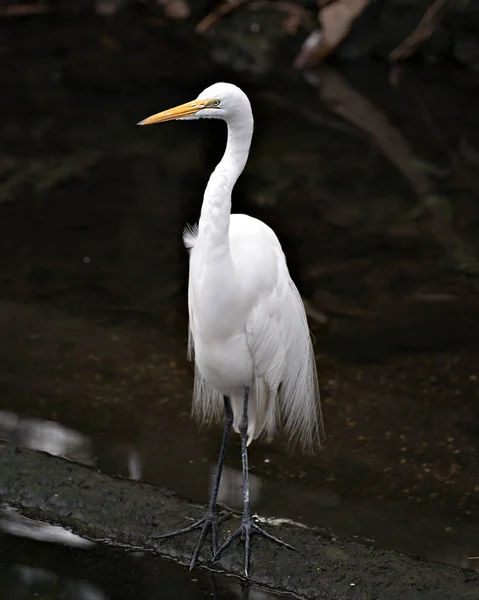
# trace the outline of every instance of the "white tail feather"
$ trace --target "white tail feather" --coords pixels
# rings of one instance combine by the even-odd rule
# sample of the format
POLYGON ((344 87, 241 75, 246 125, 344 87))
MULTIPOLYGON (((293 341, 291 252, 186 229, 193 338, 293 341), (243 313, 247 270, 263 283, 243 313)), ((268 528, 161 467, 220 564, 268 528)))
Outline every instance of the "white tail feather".
POLYGON ((284 427, 290 442, 293 446, 299 444, 304 450, 309 452, 321 445, 325 437, 314 353, 303 303, 300 295, 294 283, 290 279, 290 289, 295 302, 297 309, 291 312, 290 332, 294 337, 294 342, 289 346, 286 358, 288 364, 287 375, 283 380, 280 390, 279 399, 284 427))
POLYGON ((201 375, 200 370, 195 366, 195 372, 193 396, 192 413, 193 417, 202 423, 220 422, 223 412, 224 405, 222 395, 211 387, 201 375))
POLYGON ((197 239, 198 233, 198 224, 191 225, 187 224, 184 229, 182 234, 183 242, 185 246, 190 253, 194 247, 197 239))

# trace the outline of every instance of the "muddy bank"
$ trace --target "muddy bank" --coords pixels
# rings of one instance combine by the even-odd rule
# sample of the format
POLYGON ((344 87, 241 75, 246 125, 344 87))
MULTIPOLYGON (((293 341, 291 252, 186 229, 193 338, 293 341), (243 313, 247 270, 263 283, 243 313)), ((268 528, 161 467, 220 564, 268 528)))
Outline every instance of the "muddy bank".
MULTIPOLYGON (((2 502, 33 518, 64 526, 73 532, 94 540, 154 552, 186 564, 193 547, 194 536, 186 536, 160 544, 150 538, 153 533, 163 533, 184 523, 186 518, 202 516, 203 508, 182 499, 166 489, 109 477, 89 468, 49 455, 0 443, 0 498, 2 502)), ((375 550, 353 542, 325 538, 317 531, 282 527, 281 536, 300 550, 298 554, 280 551, 261 540, 255 540, 251 578, 253 583, 311 598, 337 599, 344 598, 371 598, 386 592, 390 600, 406 596, 410 600, 464 600, 474 598, 479 584, 479 574, 413 559, 396 553, 375 550)), ((219 567, 232 574, 241 575, 242 552, 236 545, 221 559, 219 567)))

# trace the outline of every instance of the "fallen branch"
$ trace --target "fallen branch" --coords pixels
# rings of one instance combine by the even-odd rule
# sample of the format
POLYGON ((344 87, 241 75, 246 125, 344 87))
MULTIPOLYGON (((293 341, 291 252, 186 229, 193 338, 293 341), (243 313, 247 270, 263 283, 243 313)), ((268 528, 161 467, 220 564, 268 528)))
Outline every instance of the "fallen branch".
POLYGON ((389 61, 394 62, 406 59, 412 55, 420 45, 426 41, 430 37, 437 27, 444 13, 443 9, 446 7, 446 0, 435 0, 426 12, 417 26, 409 36, 394 50, 389 55, 389 61))
POLYGON ((431 217, 427 222, 423 222, 421 226, 444 248, 446 257, 456 269, 463 271, 467 265, 474 264, 478 261, 474 244, 467 239, 463 240, 455 230, 454 225, 449 215, 451 211, 449 200, 437 193, 435 184, 418 166, 420 162, 405 137, 389 120, 386 115, 364 96, 356 90, 333 68, 323 70, 319 94, 322 100, 335 112, 367 134, 389 160, 409 182, 419 199, 419 203, 409 218, 418 218, 425 212, 431 217))
POLYGON ((318 20, 320 24, 320 29, 315 30, 307 37, 293 63, 293 68, 304 68, 309 67, 322 60, 330 54, 348 35, 354 22, 362 13, 371 1, 369 0, 336 0, 325 5, 323 0, 318 0, 319 11, 318 16, 318 20))
POLYGON ((283 31, 288 35, 295 36, 301 24, 305 24, 310 25, 309 20, 311 13, 303 7, 293 2, 278 0, 257 0, 250 3, 251 10, 269 9, 284 13, 287 15, 283 23, 283 31))
POLYGON ((221 5, 216 9, 210 13, 205 17, 196 25, 195 30, 197 33, 202 34, 220 19, 238 8, 242 5, 250 1, 251 0, 231 0, 221 5))
MULTIPOLYGON (((110 477, 91 468, 43 453, 21 448, 9 443, 0 442, 0 501, 26 516, 68 528, 72 532, 90 539, 131 549, 150 551, 187 565, 196 540, 197 535, 186 535, 161 542, 152 537, 186 524, 188 518, 197 518, 203 514, 204 507, 196 506, 165 489, 124 479, 110 477)), ((468 600, 476 596, 479 583, 479 573, 415 559, 399 554, 367 547, 353 541, 339 541, 307 528, 281 526, 281 537, 299 549, 297 553, 280 550, 266 540, 253 539, 251 583, 309 599, 334 600, 404 597, 410 600, 468 600)), ((243 547, 237 542, 226 552, 217 567, 237 576, 242 572, 243 547)), ((224 535, 231 521, 221 527, 220 536, 224 535)), ((206 560, 200 556, 200 564, 206 564, 206 560)))
POLYGON ((403 175, 409 182, 419 197, 423 197, 433 193, 436 189, 433 183, 417 166, 416 157, 412 148, 399 130, 392 125, 387 116, 359 92, 351 87, 345 78, 333 69, 324 70, 319 91, 322 100, 329 106, 331 110, 369 135, 375 143, 389 160, 403 175))

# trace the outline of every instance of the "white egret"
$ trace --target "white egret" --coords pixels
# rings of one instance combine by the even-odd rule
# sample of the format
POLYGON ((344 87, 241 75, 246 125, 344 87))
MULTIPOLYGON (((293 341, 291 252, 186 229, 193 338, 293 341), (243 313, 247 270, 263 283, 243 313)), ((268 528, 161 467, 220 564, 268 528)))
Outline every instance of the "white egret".
POLYGON ((195 100, 149 117, 138 124, 145 125, 180 119, 216 118, 226 121, 228 132, 226 152, 210 177, 205 191, 198 227, 186 227, 183 237, 190 254, 188 302, 189 308, 189 357, 195 359, 195 380, 193 396, 193 413, 202 421, 220 417, 224 406, 224 432, 210 502, 205 517, 190 526, 159 537, 169 537, 197 529, 202 529, 190 562, 192 569, 207 535, 211 529, 213 560, 239 535, 245 540, 245 573, 248 577, 251 535, 257 533, 287 547, 292 547, 261 529, 252 517, 249 496, 247 445, 261 434, 270 440, 280 426, 292 443, 299 443, 306 451, 318 447, 324 438, 324 432, 314 355, 302 300, 290 276, 281 246, 273 230, 258 219, 240 214, 231 214, 231 192, 247 161, 253 132, 253 117, 250 102, 242 90, 229 83, 216 83, 203 91, 195 100), (217 542, 219 520, 215 509, 227 441, 232 427, 240 434, 243 474, 244 509, 241 526, 229 536, 218 550, 217 542))

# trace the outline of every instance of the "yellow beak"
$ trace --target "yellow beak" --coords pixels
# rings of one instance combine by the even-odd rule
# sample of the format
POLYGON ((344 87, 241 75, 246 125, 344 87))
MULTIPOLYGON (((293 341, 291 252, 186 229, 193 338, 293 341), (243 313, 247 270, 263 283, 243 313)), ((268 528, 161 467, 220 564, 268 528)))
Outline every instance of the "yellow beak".
POLYGON ((139 122, 138 125, 148 125, 173 120, 192 115, 207 107, 211 100, 195 100, 161 112, 155 114, 139 122))

